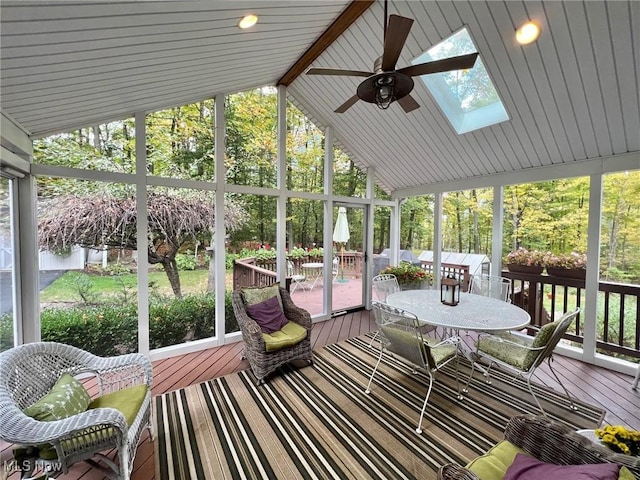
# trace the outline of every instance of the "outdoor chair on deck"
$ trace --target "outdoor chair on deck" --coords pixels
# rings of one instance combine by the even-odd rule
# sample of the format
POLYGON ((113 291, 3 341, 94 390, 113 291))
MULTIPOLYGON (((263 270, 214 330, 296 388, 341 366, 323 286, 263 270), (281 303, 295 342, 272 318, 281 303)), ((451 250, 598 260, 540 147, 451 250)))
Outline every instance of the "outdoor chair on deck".
POLYGON ((421 425, 433 384, 434 374, 451 361, 455 360, 456 366, 456 382, 459 394, 458 375, 458 366, 459 338, 453 337, 440 341, 424 338, 420 330, 421 325, 416 316, 409 312, 378 302, 373 302, 375 320, 378 325, 381 345, 379 357, 365 390, 368 395, 371 391, 371 384, 386 351, 409 362, 412 373, 416 373, 416 368, 420 368, 428 374, 429 383, 416 430, 418 434, 422 433, 421 425))
POLYGON ((472 276, 469 288, 469 293, 495 298, 506 302, 510 302, 511 281, 507 278, 498 276, 492 276, 484 274, 472 276))
POLYGON ((240 327, 245 345, 244 353, 256 378, 258 384, 264 383, 268 375, 284 364, 297 360, 304 360, 312 364, 312 352, 310 340, 312 325, 310 313, 294 304, 288 291, 277 284, 265 287, 249 287, 233 291, 232 302, 235 315, 240 327))
MULTIPOLYGON (((438 480, 476 480, 499 479, 504 477, 509 467, 517 467, 514 463, 524 462, 528 474, 542 480, 548 478, 548 464, 569 466, 608 463, 623 466, 618 475, 619 480, 632 480, 640 477, 640 458, 616 453, 604 446, 593 442, 588 438, 577 433, 566 425, 544 416, 528 415, 513 416, 507 423, 503 439, 485 454, 473 460, 465 467, 452 463, 442 466, 438 474, 438 480)), ((562 478, 577 478, 577 472, 564 471, 562 478)), ((574 470, 573 466, 565 469, 574 470)))
POLYGON ((399 284, 395 275, 391 274, 380 274, 372 278, 372 284, 374 291, 376 295, 376 299, 380 302, 386 302, 387 296, 393 293, 399 292, 400 288, 399 284))
POLYGON ((287 274, 291 279, 292 284, 290 288, 291 293, 295 292, 295 291, 300 285, 304 290, 305 286, 306 276, 302 274, 296 274, 294 265, 292 261, 287 260, 287 274))
MULTIPOLYGON (((572 409, 577 410, 571 396, 552 367, 553 351, 571 324, 580 312, 580 307, 573 311, 565 313, 562 318, 554 322, 547 324, 540 328, 534 338, 509 333, 493 334, 480 334, 476 343, 475 357, 480 361, 486 360, 489 364, 485 374, 487 383, 491 383, 490 378, 491 367, 495 364, 508 370, 515 372, 517 377, 526 378, 528 388, 541 412, 546 415, 531 385, 531 378, 538 367, 546 360, 553 375, 564 391, 572 409)), ((474 361, 472 368, 465 390, 465 392, 473 376, 476 365, 474 361)))
POLYGON ((112 479, 123 480, 129 479, 141 433, 146 426, 150 430, 152 365, 143 354, 130 354, 105 358, 99 357, 75 347, 53 342, 36 342, 15 347, 0 354, 0 439, 17 445, 15 452, 16 461, 23 466, 25 476, 32 476, 36 467, 49 472, 53 476, 68 472, 69 467, 78 462, 85 461, 112 479), (93 399, 77 377, 97 382, 98 392, 93 399), (104 455, 115 449, 118 462, 104 455))

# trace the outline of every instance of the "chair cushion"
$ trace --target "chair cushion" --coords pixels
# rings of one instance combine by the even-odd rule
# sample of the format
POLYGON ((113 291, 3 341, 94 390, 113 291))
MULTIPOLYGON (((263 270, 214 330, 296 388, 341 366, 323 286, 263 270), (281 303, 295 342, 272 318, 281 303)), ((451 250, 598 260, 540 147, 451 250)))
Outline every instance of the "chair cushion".
MULTIPOLYGON (((148 385, 139 385, 110 393, 96 398, 89 405, 87 410, 101 408, 112 408, 118 410, 125 418, 128 427, 132 426, 148 392, 148 385)), ((40 447, 39 452, 39 456, 44 459, 51 460, 57 458, 57 454, 53 445, 45 445, 40 447)), ((87 433, 86 435, 77 437, 62 443, 68 447, 70 442, 74 442, 72 445, 85 441, 92 442, 91 434, 87 433)))
POLYGON ((477 475, 482 480, 500 480, 504 477, 505 473, 514 460, 517 454, 525 452, 509 441, 503 440, 490 449, 488 452, 470 462, 466 467, 477 475))
POLYGON ((25 414, 39 421, 53 421, 63 419, 76 414, 86 411, 91 400, 89 394, 83 385, 69 373, 63 373, 53 387, 50 392, 35 403, 23 410, 25 414))
POLYGON ((504 477, 504 480, 537 480, 541 479, 550 480, 618 480, 620 465, 613 463, 585 464, 579 465, 558 465, 546 463, 539 460, 528 455, 520 453, 516 455, 514 462, 510 465, 504 477))
POLYGON ((288 321, 284 314, 277 297, 274 296, 262 302, 246 306, 247 313, 260 327, 263 332, 269 334, 281 330, 282 328, 288 321))
POLYGON ((274 332, 270 334, 264 333, 262 335, 265 342, 266 351, 271 352, 283 349, 297 344, 306 338, 307 334, 307 330, 302 326, 294 322, 287 322, 282 328, 281 330, 274 332))
POLYGON ((501 333, 503 334, 480 336, 478 339, 478 350, 482 351, 495 358, 522 370, 529 370, 526 366, 527 358, 526 358, 530 351, 525 348, 521 348, 519 345, 523 347, 530 347, 523 338, 509 333, 501 333), (502 341, 503 339, 518 345, 515 345, 502 341))
POLYGON ((241 289, 244 301, 246 306, 254 305, 260 303, 273 297, 277 297, 281 309, 283 309, 282 300, 280 294, 280 283, 276 283, 265 287, 246 287, 241 289))
POLYGON ((116 391, 96 398, 89 404, 88 409, 105 408, 114 408, 123 414, 129 428, 132 425, 142 405, 148 391, 148 386, 143 384, 116 391))

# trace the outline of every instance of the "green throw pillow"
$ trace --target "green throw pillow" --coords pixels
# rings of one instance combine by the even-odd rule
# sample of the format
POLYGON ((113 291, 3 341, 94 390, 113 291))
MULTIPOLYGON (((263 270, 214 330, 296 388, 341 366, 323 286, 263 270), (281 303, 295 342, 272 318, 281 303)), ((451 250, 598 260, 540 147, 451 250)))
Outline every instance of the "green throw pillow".
POLYGON ((87 391, 81 383, 70 374, 64 373, 58 380, 49 393, 35 403, 24 410, 25 414, 39 421, 53 421, 63 419, 86 411, 90 403, 91 399, 87 391))
POLYGON ((283 308, 282 300, 280 294, 280 283, 276 283, 265 287, 246 287, 242 289, 245 304, 250 306, 269 300, 270 298, 277 297, 281 308, 283 308))

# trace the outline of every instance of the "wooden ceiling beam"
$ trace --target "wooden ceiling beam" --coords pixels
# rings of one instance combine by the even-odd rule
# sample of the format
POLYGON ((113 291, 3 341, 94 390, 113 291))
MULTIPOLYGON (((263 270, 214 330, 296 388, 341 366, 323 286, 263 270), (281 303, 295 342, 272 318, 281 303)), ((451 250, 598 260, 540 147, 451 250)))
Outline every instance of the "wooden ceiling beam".
POLYGON ((323 51, 327 48, 356 20, 377 0, 353 0, 346 8, 336 19, 305 52, 283 76, 278 80, 277 85, 289 85, 310 66, 312 62, 318 58, 323 51))

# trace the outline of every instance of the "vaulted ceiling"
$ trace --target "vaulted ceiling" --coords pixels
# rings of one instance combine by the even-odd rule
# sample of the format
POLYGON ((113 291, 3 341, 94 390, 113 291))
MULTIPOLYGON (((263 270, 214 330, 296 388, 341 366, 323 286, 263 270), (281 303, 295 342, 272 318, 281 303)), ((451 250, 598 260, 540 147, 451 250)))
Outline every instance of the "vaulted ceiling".
MULTIPOLYGON (((545 165, 564 164, 579 173, 581 162, 596 159, 640 165, 640 2, 632 1, 389 1, 388 12, 415 19, 397 66, 406 66, 424 51, 466 25, 510 117, 508 121, 458 136, 422 82, 417 81, 412 95, 422 107, 406 115, 396 103, 386 111, 361 101, 341 115, 332 111, 353 95, 360 80, 356 77, 285 75, 351 3, 347 0, 289 1, 266 0, 173 2, 31 2, 2 1, 1 45, 1 111, 34 138, 131 116, 136 111, 152 111, 274 83, 284 78, 290 99, 320 126, 332 126, 338 143, 362 167, 374 167, 379 183, 389 190, 403 191, 465 179, 531 171, 545 165), (537 43, 522 47, 515 42, 514 30, 527 19, 537 20, 543 31, 537 43), (246 12, 260 15, 259 24, 247 31, 238 30, 237 22, 246 12)), ((384 2, 375 2, 310 64, 315 67, 369 70, 382 51, 384 2)))

